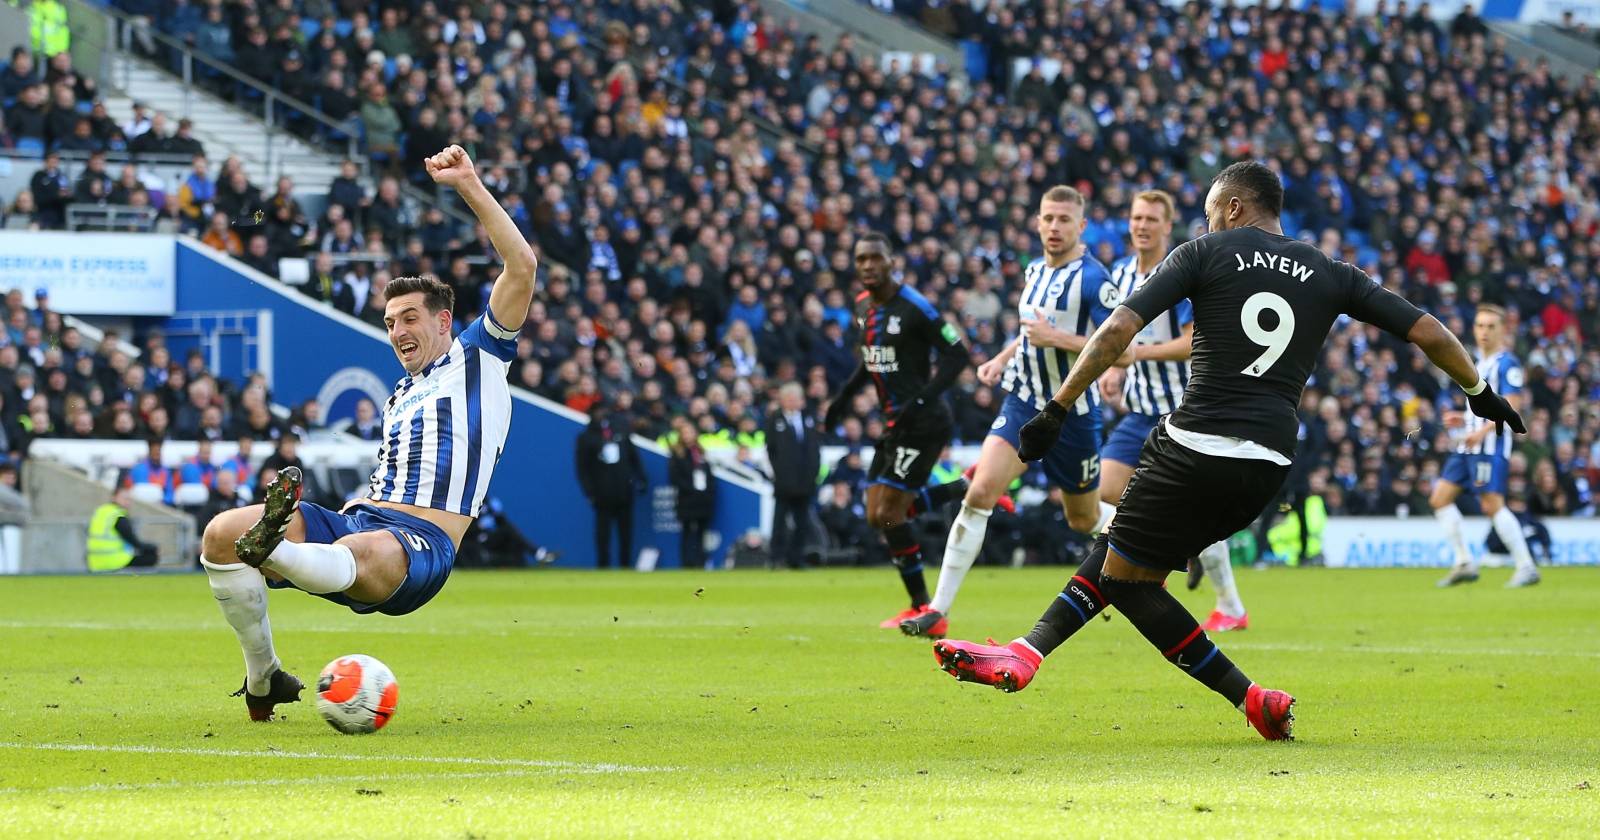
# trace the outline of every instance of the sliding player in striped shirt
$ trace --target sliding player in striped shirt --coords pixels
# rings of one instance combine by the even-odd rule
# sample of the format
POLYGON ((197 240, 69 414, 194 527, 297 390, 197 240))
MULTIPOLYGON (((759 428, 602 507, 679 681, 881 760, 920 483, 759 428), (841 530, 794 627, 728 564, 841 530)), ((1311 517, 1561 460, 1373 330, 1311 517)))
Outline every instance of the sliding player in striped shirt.
MULTIPOLYGON (((1137 464, 1146 439, 1162 417, 1179 408, 1188 382, 1194 310, 1186 299, 1146 325, 1135 338, 1137 359, 1129 368, 1122 392, 1129 412, 1109 435, 1102 453, 1101 499, 1117 505, 1137 464)), ((1173 227, 1174 201, 1168 193, 1156 189, 1136 195, 1129 210, 1129 236, 1135 252, 1114 264, 1111 273, 1122 301, 1132 296, 1166 257, 1173 227)), ((1234 583, 1227 542, 1221 540, 1202 551, 1199 559, 1216 592, 1216 607, 1202 627, 1209 632, 1246 629, 1249 620, 1234 583)), ((1198 577, 1190 575, 1190 589, 1198 585, 1198 577)))
POLYGON ((487 311, 452 338, 453 289, 435 278, 399 277, 386 288, 385 322, 392 347, 406 373, 383 409, 383 439, 367 496, 336 512, 300 500, 302 477, 296 467, 285 468, 266 488, 263 503, 221 514, 205 529, 202 559, 214 595, 243 649, 248 674, 242 691, 251 720, 270 720, 277 704, 297 701, 303 684, 282 669, 274 652, 266 606, 266 588, 294 587, 363 613, 408 614, 429 601, 448 579, 460 540, 480 510, 508 432, 512 403, 506 377, 534 291, 537 258, 508 215, 480 181, 473 164, 461 146, 451 146, 424 162, 435 183, 455 188, 483 224, 505 266, 493 286, 487 311))
MULTIPOLYGON (((1047 402, 1069 370, 1089 336, 1121 300, 1104 266, 1086 252, 1079 239, 1085 226, 1086 199, 1072 186, 1055 186, 1041 198, 1036 224, 1045 255, 1028 266, 1019 306, 1023 333, 977 372, 984 385, 999 383, 1008 394, 983 444, 962 505, 947 540, 938 586, 927 611, 901 621, 900 630, 910 636, 940 636, 946 627, 945 618, 966 575, 981 550, 993 508, 1006 488, 1027 468, 1017 456, 1018 431, 1047 402)), ((1046 477, 1063 490, 1063 505, 1070 528, 1094 535, 1103 529, 1116 509, 1100 501, 1098 490, 1102 436, 1099 391, 1091 388, 1069 408, 1068 430, 1042 462, 1046 477)))

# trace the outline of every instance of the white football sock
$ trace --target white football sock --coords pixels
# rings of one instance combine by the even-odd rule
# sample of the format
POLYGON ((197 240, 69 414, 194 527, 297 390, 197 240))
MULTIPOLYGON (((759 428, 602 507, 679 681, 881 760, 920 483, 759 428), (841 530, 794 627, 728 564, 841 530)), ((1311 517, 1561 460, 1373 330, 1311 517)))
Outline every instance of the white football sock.
POLYGON ((1216 609, 1224 614, 1234 618, 1243 617, 1246 612, 1238 593, 1234 580, 1227 541, 1218 541, 1205 549, 1198 555, 1202 565, 1216 592, 1216 609))
POLYGON ((355 583, 357 572, 356 562, 352 551, 346 546, 339 544, 296 543, 284 539, 261 565, 281 575, 301 590, 316 594, 325 594, 343 592, 355 583))
POLYGON ((1494 529, 1509 550, 1516 564, 1517 570, 1534 569, 1534 563, 1519 521, 1509 509, 1503 506, 1490 520, 1494 529))
POLYGON ((1097 522, 1090 531, 1089 536, 1096 537, 1108 528, 1117 511, 1116 507, 1104 501, 1099 501, 1099 516, 1097 522))
POLYGON ((241 563, 220 565, 211 563, 202 556, 201 563, 207 572, 211 590, 227 621, 233 629, 242 649, 247 669, 246 689, 252 694, 263 697, 270 688, 269 677, 281 666, 274 651, 266 598, 267 588, 265 579, 259 571, 241 563))
POLYGON ((948 613, 965 578, 982 548, 988 524, 993 511, 973 508, 963 502, 946 541, 942 564, 934 596, 930 604, 931 609, 943 613, 948 613))
POLYGON ((1455 554, 1455 566, 1462 568, 1475 568, 1475 564, 1467 550, 1462 531, 1463 516, 1453 502, 1435 510, 1434 515, 1443 528, 1455 554))

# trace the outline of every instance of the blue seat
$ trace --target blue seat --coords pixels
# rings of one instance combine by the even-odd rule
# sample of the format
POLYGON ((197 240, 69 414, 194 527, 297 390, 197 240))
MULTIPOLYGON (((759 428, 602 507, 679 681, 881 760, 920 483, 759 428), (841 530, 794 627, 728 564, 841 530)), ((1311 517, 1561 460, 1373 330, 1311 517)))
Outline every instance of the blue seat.
POLYGON ((18 137, 15 142, 14 151, 23 156, 38 158, 42 158, 46 150, 45 142, 40 138, 30 137, 18 137))

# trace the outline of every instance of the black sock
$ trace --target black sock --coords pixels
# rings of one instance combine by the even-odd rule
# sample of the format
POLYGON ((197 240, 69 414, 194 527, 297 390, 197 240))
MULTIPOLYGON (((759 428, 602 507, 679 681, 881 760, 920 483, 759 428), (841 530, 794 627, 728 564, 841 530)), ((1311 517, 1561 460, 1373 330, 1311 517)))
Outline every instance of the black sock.
POLYGON ((1103 534, 1095 540, 1076 573, 1063 590, 1051 603, 1032 630, 1025 637, 1025 641, 1042 655, 1047 656, 1104 609, 1106 602, 1098 587, 1107 548, 1107 538, 1103 534))
POLYGON ((922 488, 914 498, 909 513, 910 517, 914 518, 926 512, 938 509, 950 502, 964 497, 970 484, 965 477, 943 484, 922 488))
POLYGON ((1236 707, 1243 703, 1251 682, 1209 639, 1186 609, 1156 581, 1129 581, 1102 576, 1100 586, 1107 599, 1170 661, 1195 679, 1223 696, 1236 707))
POLYGON ((890 549, 891 560, 898 568, 904 585, 914 608, 925 605, 931 601, 923 574, 921 546, 916 540, 909 523, 901 523, 883 530, 890 549))

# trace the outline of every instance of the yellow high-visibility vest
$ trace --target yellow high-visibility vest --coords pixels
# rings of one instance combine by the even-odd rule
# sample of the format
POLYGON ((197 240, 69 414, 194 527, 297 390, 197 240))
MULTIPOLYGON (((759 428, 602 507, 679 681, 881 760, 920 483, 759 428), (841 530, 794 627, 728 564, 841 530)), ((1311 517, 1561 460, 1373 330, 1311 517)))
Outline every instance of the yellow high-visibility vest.
POLYGON ((87 550, 87 564, 90 571, 109 571, 124 568, 134 559, 134 553, 116 530, 116 523, 127 514, 124 508, 113 503, 106 503, 97 508, 92 516, 88 531, 87 550))
POLYGON ((68 24, 68 15, 65 6, 55 0, 35 0, 30 10, 32 43, 34 50, 48 58, 69 49, 71 36, 68 24))

